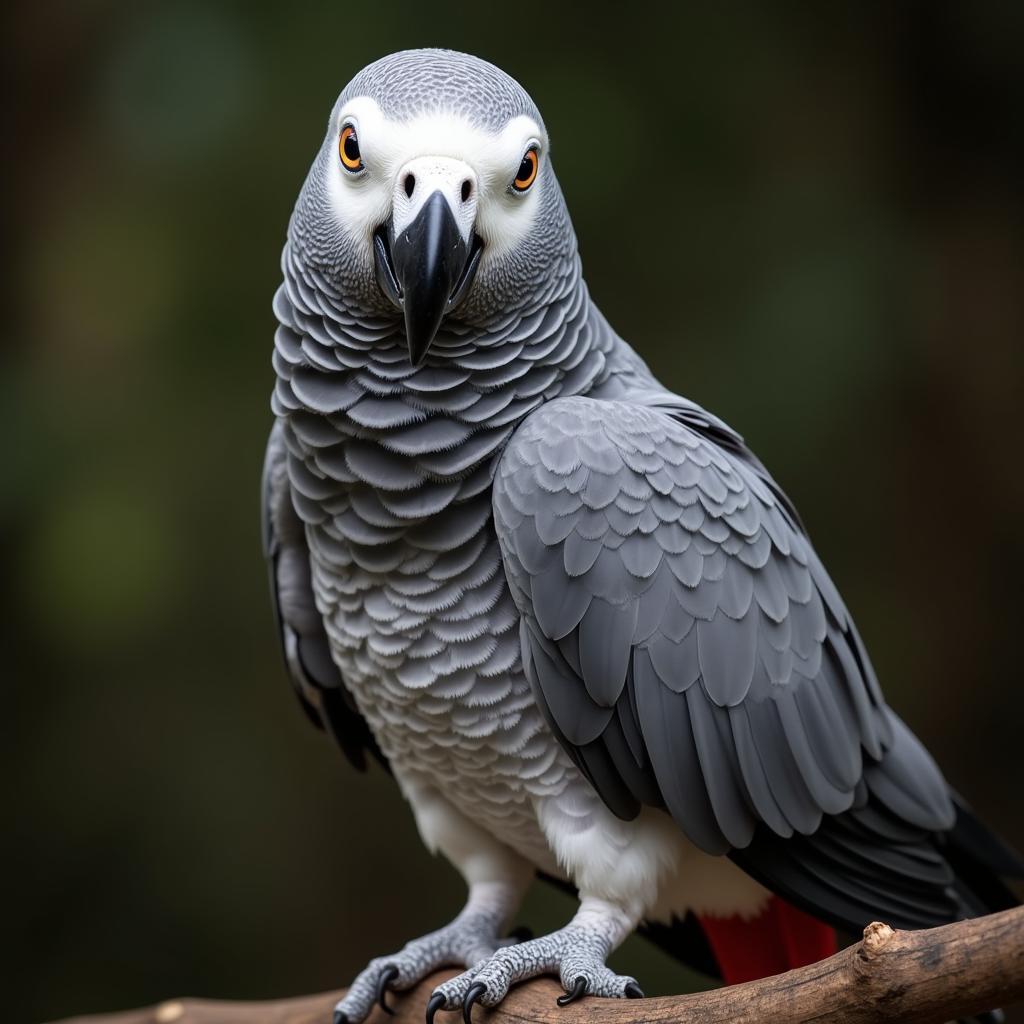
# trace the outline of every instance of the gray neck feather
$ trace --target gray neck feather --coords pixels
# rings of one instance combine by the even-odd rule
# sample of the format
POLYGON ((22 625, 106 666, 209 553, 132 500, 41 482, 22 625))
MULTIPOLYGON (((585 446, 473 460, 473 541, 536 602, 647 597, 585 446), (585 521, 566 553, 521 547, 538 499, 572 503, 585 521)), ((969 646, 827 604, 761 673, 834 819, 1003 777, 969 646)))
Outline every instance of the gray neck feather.
POLYGON ((284 422, 296 508, 307 523, 322 524, 327 538, 334 536, 360 552, 356 559, 367 568, 388 568, 403 541, 428 550, 451 550, 475 536, 490 516, 490 486, 495 461, 518 422, 544 402, 560 396, 583 394, 609 377, 608 358, 619 341, 588 295, 574 245, 527 307, 482 324, 445 323, 421 368, 410 365, 400 316, 375 313, 339 294, 291 237, 283 253, 284 282, 275 296, 274 310, 278 320, 273 361, 277 379, 271 407, 284 422))

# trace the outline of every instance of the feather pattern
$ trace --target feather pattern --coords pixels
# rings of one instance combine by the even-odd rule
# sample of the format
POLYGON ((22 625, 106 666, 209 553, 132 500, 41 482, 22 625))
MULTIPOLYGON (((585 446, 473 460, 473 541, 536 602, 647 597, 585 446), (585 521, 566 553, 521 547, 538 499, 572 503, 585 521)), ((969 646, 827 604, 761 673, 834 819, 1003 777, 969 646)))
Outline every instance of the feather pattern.
MULTIPOLYGON (((643 774, 615 735, 606 747, 609 764, 618 768, 636 806, 649 800, 666 807, 692 842, 711 854, 746 848, 760 827, 781 838, 815 833, 826 815, 841 815, 853 806, 863 774, 863 753, 879 758, 892 747, 900 723, 883 704, 871 668, 845 609, 779 488, 726 426, 677 396, 651 389, 614 400, 601 399, 599 387, 592 395, 554 400, 524 420, 501 457, 494 487, 495 522, 513 595, 530 628, 523 634, 527 645, 578 636, 579 668, 568 664, 553 644, 544 650, 544 669, 530 674, 537 696, 572 749, 583 708, 589 709, 584 742, 597 745, 601 710, 616 707, 630 677, 635 688, 637 715, 633 728, 650 760, 643 774), (651 530, 640 529, 644 510, 657 519, 651 530), (582 468, 586 483, 577 488, 569 482, 582 468)), ((941 826, 952 809, 940 775, 917 745, 920 756, 903 771, 879 771, 874 787, 890 808, 910 821, 941 826)))
MULTIPOLYGON (((520 114, 541 120, 531 100, 506 75, 458 55, 429 51, 387 59, 386 82, 367 69, 344 93, 292 217, 275 304, 273 413, 264 484, 265 544, 284 654, 302 705, 358 765, 370 750, 390 767, 407 796, 426 786, 469 821, 549 875, 577 881, 562 847, 588 834, 575 874, 598 875, 624 899, 678 924, 714 887, 716 906, 753 906, 771 889, 805 911, 852 929, 878 917, 909 926, 946 920, 1012 900, 997 873, 1019 865, 951 795, 927 753, 885 704, 863 643, 790 502, 735 431, 695 404, 665 391, 591 301, 581 275, 575 238, 549 159, 520 210, 533 210, 530 229, 504 253, 488 247, 462 307, 445 319, 420 366, 411 364, 401 318, 377 286, 363 231, 340 231, 331 174, 337 157, 336 117, 348 98, 369 90, 395 125, 447 105, 465 127, 494 133, 520 114), (679 867, 655 895, 640 892, 667 862, 679 867), (650 858, 631 874, 617 866, 646 847, 650 858)), ((648 931, 676 949, 684 926, 648 924, 648 931)))

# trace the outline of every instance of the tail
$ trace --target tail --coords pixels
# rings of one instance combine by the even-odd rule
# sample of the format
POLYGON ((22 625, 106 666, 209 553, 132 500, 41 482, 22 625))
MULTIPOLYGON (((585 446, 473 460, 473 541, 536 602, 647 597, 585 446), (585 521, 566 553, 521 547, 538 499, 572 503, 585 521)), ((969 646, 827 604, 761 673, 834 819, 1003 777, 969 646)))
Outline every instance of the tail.
POLYGON ((738 916, 723 917, 701 916, 699 920, 725 983, 736 984, 780 973, 818 961, 834 954, 838 948, 836 934, 833 929, 777 897, 772 897, 759 915, 749 919, 738 916))
POLYGON ((1024 858, 981 822, 967 803, 952 789, 951 796, 957 811, 957 818, 953 829, 944 837, 943 854, 954 870, 956 888, 971 917, 1019 906, 1021 901, 1003 879, 1024 880, 1024 858))

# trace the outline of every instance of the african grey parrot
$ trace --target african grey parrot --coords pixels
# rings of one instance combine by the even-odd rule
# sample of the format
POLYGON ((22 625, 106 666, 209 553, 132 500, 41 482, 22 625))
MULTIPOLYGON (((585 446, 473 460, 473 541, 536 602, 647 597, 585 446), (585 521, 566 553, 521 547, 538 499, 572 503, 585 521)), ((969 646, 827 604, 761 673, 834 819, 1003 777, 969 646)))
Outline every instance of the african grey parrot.
POLYGON ((425 845, 450 860, 468 884, 468 903, 449 925, 369 964, 336 1008, 336 1021, 357 1024, 388 990, 406 990, 443 964, 467 969, 435 989, 427 1013, 499 1003, 513 983, 544 973, 557 973, 568 996, 640 996, 638 983, 607 968, 608 955, 637 927, 677 954, 737 982, 818 959, 834 949, 833 926, 856 931, 875 918, 906 928, 930 926, 1016 903, 999 876, 1024 873, 1020 859, 973 818, 908 728, 885 703, 860 636, 790 502, 738 434, 710 413, 663 387, 599 312, 583 282, 575 235, 552 167, 545 125, 527 92, 501 70, 474 57, 438 49, 387 56, 361 71, 341 93, 291 219, 276 300, 274 415, 264 477, 265 541, 284 650, 299 699, 359 767, 368 751, 390 770, 412 809, 425 845), (579 893, 579 910, 565 928, 514 944, 504 930, 536 872, 579 893))

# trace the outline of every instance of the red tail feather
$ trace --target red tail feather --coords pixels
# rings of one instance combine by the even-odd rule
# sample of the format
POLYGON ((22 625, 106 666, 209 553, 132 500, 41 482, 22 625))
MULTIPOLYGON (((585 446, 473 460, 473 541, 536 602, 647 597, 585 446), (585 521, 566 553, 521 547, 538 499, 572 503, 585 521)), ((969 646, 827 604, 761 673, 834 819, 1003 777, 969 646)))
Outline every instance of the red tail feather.
POLYGON ((727 985, 753 980, 812 963, 834 954, 838 948, 834 929, 773 896, 760 916, 746 920, 739 916, 719 917, 701 916, 699 919, 727 985))

